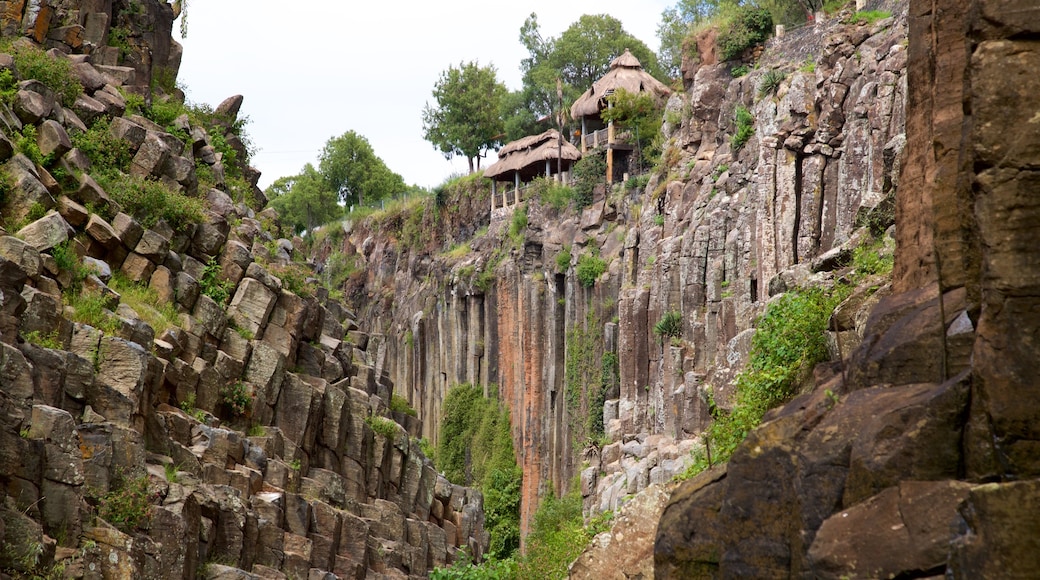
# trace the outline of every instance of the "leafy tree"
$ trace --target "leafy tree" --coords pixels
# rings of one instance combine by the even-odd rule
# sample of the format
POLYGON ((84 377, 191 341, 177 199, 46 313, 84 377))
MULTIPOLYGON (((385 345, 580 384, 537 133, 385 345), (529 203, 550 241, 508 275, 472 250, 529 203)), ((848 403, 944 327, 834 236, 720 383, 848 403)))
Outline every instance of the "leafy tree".
POLYGON ((557 38, 541 36, 536 14, 532 13, 525 21, 520 32, 520 41, 529 52, 529 57, 522 60, 523 87, 521 91, 528 110, 536 117, 551 116, 559 109, 556 88, 557 77, 563 82, 563 105, 566 109, 597 80, 609 71, 611 61, 628 49, 640 62, 646 71, 656 77, 660 76, 657 57, 644 43, 625 31, 620 21, 608 15, 583 15, 557 38))
POLYGON ((496 70, 493 66, 481 67, 475 60, 444 71, 434 87, 433 94, 437 106, 427 103, 423 112, 423 122, 424 138, 449 159, 457 155, 466 156, 471 174, 479 166, 479 160, 490 149, 496 149, 500 145, 504 130, 501 114, 502 101, 507 95, 506 86, 497 80, 496 70))
POLYGON ((367 139, 354 131, 347 131, 342 135, 328 140, 320 156, 319 169, 327 187, 338 195, 339 199, 349 205, 373 204, 380 200, 403 193, 407 189, 402 177, 388 168, 381 158, 377 156, 367 139))
POLYGON ((676 5, 665 9, 662 13, 657 35, 661 43, 658 55, 661 67, 671 78, 676 78, 680 75, 681 71, 683 45, 687 37, 695 26, 712 18, 718 13, 720 4, 723 0, 679 0, 676 5))
POLYGON ((648 93, 631 93, 623 89, 619 89, 608 98, 611 106, 600 114, 605 121, 614 121, 616 127, 633 132, 632 137, 637 140, 637 144, 641 155, 651 164, 656 163, 656 158, 660 153, 660 143, 655 138, 660 132, 663 119, 662 108, 655 97, 648 93))
POLYGON ((309 162, 299 174, 280 178, 270 185, 266 190, 271 206, 275 208, 284 222, 290 224, 297 233, 312 229, 342 215, 342 207, 337 203, 338 199, 337 193, 327 186, 326 179, 309 162))

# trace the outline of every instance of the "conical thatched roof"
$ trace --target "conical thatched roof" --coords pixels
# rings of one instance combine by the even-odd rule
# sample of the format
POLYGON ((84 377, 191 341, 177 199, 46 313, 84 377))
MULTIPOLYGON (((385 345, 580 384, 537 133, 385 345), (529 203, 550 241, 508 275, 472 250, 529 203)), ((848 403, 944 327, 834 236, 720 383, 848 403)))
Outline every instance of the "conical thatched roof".
POLYGON ((570 110, 571 117, 575 119, 598 114, 604 105, 604 99, 619 88, 631 93, 649 92, 660 98, 670 95, 670 89, 665 85, 643 70, 641 65, 637 58, 626 49, 624 53, 612 61, 610 70, 574 102, 570 110))
POLYGON ((557 130, 551 129, 538 135, 525 137, 507 144, 498 153, 498 161, 487 168, 484 172, 484 176, 492 179, 510 174, 515 171, 520 172, 522 177, 528 177, 539 174, 544 168, 544 161, 549 160, 557 160, 558 152, 562 153, 562 160, 572 162, 581 158, 581 152, 566 140, 562 141, 562 152, 559 146, 559 134, 557 130))

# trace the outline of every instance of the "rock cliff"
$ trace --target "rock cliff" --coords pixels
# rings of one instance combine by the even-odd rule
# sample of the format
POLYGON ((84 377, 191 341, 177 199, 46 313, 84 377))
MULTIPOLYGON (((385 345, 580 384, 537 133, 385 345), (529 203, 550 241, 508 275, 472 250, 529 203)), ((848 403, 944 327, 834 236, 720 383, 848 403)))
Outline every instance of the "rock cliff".
POLYGON ((314 268, 300 253, 298 240, 285 239, 272 210, 258 211, 264 200, 236 128, 242 97, 231 97, 215 109, 185 109, 171 86, 179 49, 169 35, 174 13, 166 2, 0 2, 0 26, 10 43, 0 56, 0 215, 0 539, 0 571, 22 577, 161 578, 423 578, 431 567, 452 562, 461 546, 478 557, 487 547, 480 492, 453 485, 437 474, 418 446, 421 423, 392 401, 393 384, 380 369, 381 343, 359 327, 358 318, 316 282, 314 268))
POLYGON ((1035 179, 1037 133, 1033 127, 1035 80, 1040 9, 1027 3, 984 1, 910 2, 906 156, 896 199, 896 261, 892 292, 872 310, 861 347, 852 354, 848 376, 821 377, 814 391, 775 412, 736 452, 727 466, 706 473, 680 487, 660 520, 655 558, 657 578, 726 577, 878 577, 1027 578, 1038 570, 1037 527, 1036 379, 1035 258, 1029 247, 1035 232, 1035 204, 1028 201, 1035 179), (842 394, 837 402, 829 401, 824 390, 842 394))
MULTIPOLYGON (((879 235, 892 223, 893 201, 905 139, 907 37, 905 3, 878 4, 895 14, 876 23, 856 22, 849 11, 770 40, 753 70, 741 77, 707 57, 686 67, 687 90, 669 103, 664 132, 668 142, 661 167, 637 188, 621 184, 597 190, 591 205, 579 213, 557 210, 531 193, 525 204, 490 211, 488 186, 472 180, 439 207, 420 208, 382 223, 349 223, 338 250, 354 255, 367 270, 354 281, 355 310, 382 333, 386 371, 424 419, 424 435, 436 441, 436 418, 448 387, 467 382, 497 385, 497 395, 510 405, 520 464, 524 470, 524 526, 545 492, 562 493, 580 474, 588 512, 612 509, 653 482, 666 482, 689 465, 694 440, 710 422, 709 400, 726 410, 734 404, 733 378, 745 363, 755 320, 771 297, 802 284, 828 286, 842 278, 852 249, 864 242, 870 225, 879 235), (673 340, 663 340, 652 329, 669 312, 681 312, 681 329, 673 340), (749 110, 755 132, 745 143, 734 144, 738 107, 749 110), (466 225, 461 231, 427 226, 447 222, 466 225), (417 239, 408 227, 437 232, 417 239), (601 425, 608 441, 599 441, 597 426, 601 425)), ((855 306, 835 331, 833 358, 847 356, 862 334, 864 315, 857 324, 854 310, 877 301, 882 292, 855 306)))

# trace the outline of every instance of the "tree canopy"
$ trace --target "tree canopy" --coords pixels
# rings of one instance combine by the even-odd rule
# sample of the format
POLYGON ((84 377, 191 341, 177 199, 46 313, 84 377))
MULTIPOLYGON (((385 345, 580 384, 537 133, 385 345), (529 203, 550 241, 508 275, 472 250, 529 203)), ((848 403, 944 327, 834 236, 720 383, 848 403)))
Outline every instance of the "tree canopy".
POLYGON ((308 162, 299 174, 280 178, 271 184, 265 192, 270 200, 270 205, 277 210, 284 223, 290 224, 295 232, 299 234, 306 230, 311 230, 342 215, 343 209, 338 203, 338 195, 327 186, 325 178, 308 162))
POLYGON ((490 149, 496 149, 501 143, 504 131, 502 116, 503 100, 508 92, 504 84, 498 81, 495 68, 490 65, 482 68, 475 60, 468 63, 460 63, 458 68, 451 66, 442 74, 432 90, 436 105, 432 107, 428 101, 423 112, 423 123, 424 137, 448 159, 458 155, 466 157, 471 174, 479 166, 479 160, 490 149))
MULTIPOLYGON (((628 49, 651 75, 661 78, 657 58, 651 49, 624 29, 620 21, 609 15, 583 15, 558 37, 542 37, 536 13, 532 13, 525 21, 520 31, 520 40, 530 55, 522 61, 523 87, 518 96, 534 118, 547 116, 551 118, 559 109, 556 87, 557 77, 563 82, 563 106, 564 110, 597 80, 609 71, 611 61, 628 49)), ((509 117, 506 122, 510 129, 509 139, 522 137, 511 132, 514 126, 525 127, 524 123, 509 117)))
POLYGON ((348 205, 372 205, 379 201, 403 193, 407 188, 402 177, 388 168, 381 158, 377 156, 367 139, 353 131, 347 131, 341 136, 329 139, 326 143, 320 156, 319 169, 329 188, 338 194, 339 199, 348 205))

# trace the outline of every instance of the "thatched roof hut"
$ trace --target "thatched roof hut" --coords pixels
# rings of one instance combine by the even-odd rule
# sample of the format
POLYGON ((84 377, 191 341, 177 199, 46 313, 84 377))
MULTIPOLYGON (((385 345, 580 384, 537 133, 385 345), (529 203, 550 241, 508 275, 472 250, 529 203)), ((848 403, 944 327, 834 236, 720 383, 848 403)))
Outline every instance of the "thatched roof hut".
POLYGON ((612 61, 608 72, 598 80, 574 102, 570 110, 571 118, 576 119, 587 117, 598 117, 600 111, 607 107, 606 98, 617 90, 622 89, 630 93, 650 92, 658 98, 667 97, 671 92, 669 88, 644 70, 637 58, 626 49, 624 53, 612 61))
POLYGON ((552 129, 538 135, 530 136, 508 143, 498 153, 498 161, 485 169, 484 176, 497 181, 514 181, 519 176, 519 180, 526 181, 543 174, 550 175, 557 172, 557 158, 561 159, 564 171, 568 170, 581 157, 581 153, 574 145, 563 139, 561 149, 559 131, 552 129))

